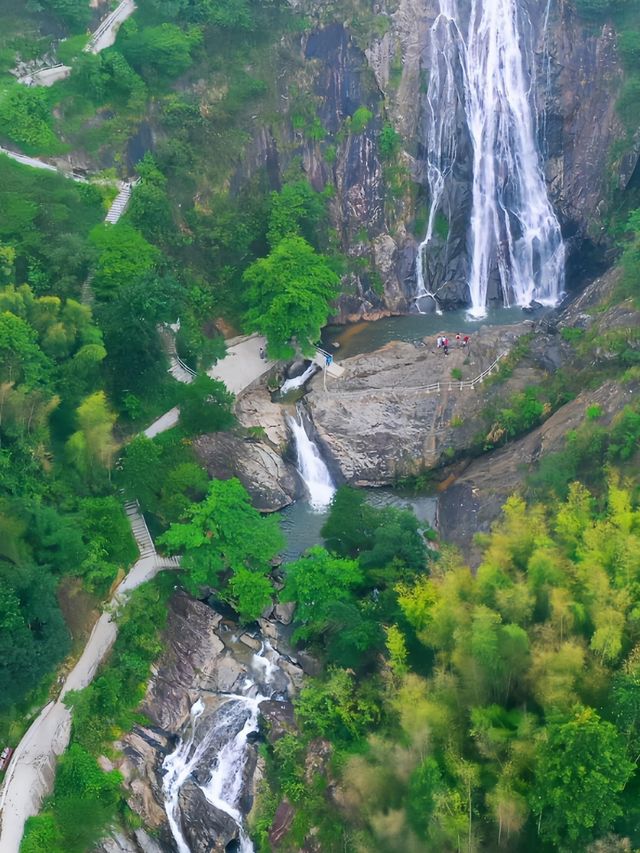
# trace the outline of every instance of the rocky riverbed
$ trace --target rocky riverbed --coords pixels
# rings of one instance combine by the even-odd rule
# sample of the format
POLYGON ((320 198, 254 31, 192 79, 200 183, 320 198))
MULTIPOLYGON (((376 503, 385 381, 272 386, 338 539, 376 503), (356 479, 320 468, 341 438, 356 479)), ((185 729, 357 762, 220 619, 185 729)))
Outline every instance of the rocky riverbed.
MULTIPOLYGON (((153 672, 141 710, 147 722, 135 726, 118 745, 123 757, 115 764, 124 776, 129 806, 142 820, 143 828, 124 836, 119 832, 104 840, 101 846, 104 853, 157 853, 178 850, 167 816, 163 764, 182 738, 188 737, 194 705, 202 703, 192 750, 202 753, 179 790, 179 828, 191 851, 222 851, 239 838, 238 825, 224 810, 212 804, 204 791, 219 758, 221 743, 209 735, 222 705, 230 706, 230 697, 246 692, 249 681, 255 682, 259 692, 268 672, 271 699, 264 701, 265 730, 275 737, 292 724, 292 699, 302 685, 306 660, 299 661, 287 652, 284 634, 292 615, 291 607, 278 607, 253 630, 245 631, 208 605, 178 590, 171 600, 167 625, 163 639, 164 651, 153 672), (269 661, 256 657, 266 640, 269 644, 269 661)), ((262 764, 255 739, 247 745, 237 806, 241 815, 248 816, 253 805, 257 785, 262 775, 262 764)))

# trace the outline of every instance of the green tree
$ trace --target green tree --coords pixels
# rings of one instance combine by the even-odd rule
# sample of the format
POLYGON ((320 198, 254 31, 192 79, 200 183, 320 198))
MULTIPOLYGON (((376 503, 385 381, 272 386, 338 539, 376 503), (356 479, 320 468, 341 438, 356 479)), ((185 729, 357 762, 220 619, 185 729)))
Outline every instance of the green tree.
POLYGON ((353 589, 362 582, 362 573, 356 561, 334 556, 321 547, 314 547, 309 550, 303 558, 287 564, 285 585, 281 593, 281 601, 296 603, 296 621, 298 625, 294 636, 302 638, 318 635, 325 631, 332 615, 332 610, 336 603, 347 601, 351 598, 353 589))
POLYGON ((88 397, 81 403, 76 412, 78 430, 71 435, 66 444, 67 457, 81 474, 92 480, 102 470, 111 468, 117 445, 113 436, 113 428, 117 417, 109 408, 105 393, 99 390, 88 397))
POLYGON ((238 613, 242 622, 249 622, 257 619, 272 601, 273 589, 271 582, 265 575, 240 566, 234 573, 229 582, 229 592, 228 599, 238 613))
POLYGON ((313 679, 303 689, 296 704, 296 713, 308 735, 312 737, 318 736, 347 741, 359 739, 380 717, 380 709, 376 697, 365 686, 357 687, 353 674, 341 669, 330 669, 325 680, 313 679))
POLYGON ((181 75, 192 63, 191 53, 202 40, 202 34, 200 30, 193 28, 187 32, 170 23, 164 23, 157 26, 140 28, 129 22, 122 44, 122 50, 127 60, 143 77, 154 80, 160 78, 171 79, 181 75))
POLYGON ((203 586, 214 586, 220 583, 222 574, 230 571, 232 575, 244 568, 263 576, 269 571, 272 560, 283 546, 283 539, 276 517, 263 517, 251 505, 249 495, 237 478, 225 481, 212 480, 207 495, 201 503, 195 504, 186 512, 188 521, 173 525, 157 542, 173 553, 181 553, 186 588, 196 595, 203 586))
POLYGON ((10 382, 21 383, 31 387, 37 384, 46 383, 51 369, 51 365, 49 360, 38 346, 36 332, 26 321, 12 313, 6 311, 0 314, 0 379, 10 382))
POLYGON ((157 263, 159 257, 157 249, 147 242, 137 230, 125 222, 120 222, 114 225, 105 224, 98 226, 91 231, 90 238, 98 253, 98 260, 92 287, 97 297, 104 301, 116 297, 120 289, 137 281, 150 273, 157 263))
POLYGON ((91 10, 83 0, 41 0, 44 6, 50 9, 54 12, 68 24, 73 27, 82 30, 89 24, 91 17, 91 10))
POLYGON ((151 274, 123 286, 112 301, 98 308, 98 318, 104 333, 107 352, 105 367, 111 384, 117 392, 148 392, 156 386, 166 372, 166 359, 157 330, 157 325, 163 322, 174 322, 182 299, 182 292, 178 283, 170 277, 158 277, 151 274))
POLYGON ((281 241, 268 256, 253 263, 245 272, 243 278, 248 288, 246 295, 247 304, 251 305, 245 316, 247 328, 261 332, 267 337, 269 353, 273 358, 289 358, 294 354, 296 343, 305 354, 311 353, 327 320, 330 302, 338 293, 339 279, 325 258, 320 255, 301 237, 289 237, 281 241))
POLYGON ((635 767, 627 758, 623 740, 612 723, 602 721, 593 709, 581 708, 566 722, 551 723, 539 747, 530 801, 533 812, 539 816, 541 837, 564 850, 572 850, 607 832, 614 820, 622 814, 620 796, 635 767))
POLYGON ((234 423, 233 405, 235 397, 226 387, 222 381, 216 380, 204 374, 199 374, 192 383, 181 385, 179 397, 180 407, 180 423, 187 432, 192 435, 221 431, 230 428, 234 423))
POLYGON ((304 180, 286 183, 280 191, 272 193, 267 238, 271 247, 275 248, 282 239, 299 236, 303 237, 310 243, 315 243, 318 224, 326 215, 326 203, 323 195, 313 190, 308 181, 304 180))

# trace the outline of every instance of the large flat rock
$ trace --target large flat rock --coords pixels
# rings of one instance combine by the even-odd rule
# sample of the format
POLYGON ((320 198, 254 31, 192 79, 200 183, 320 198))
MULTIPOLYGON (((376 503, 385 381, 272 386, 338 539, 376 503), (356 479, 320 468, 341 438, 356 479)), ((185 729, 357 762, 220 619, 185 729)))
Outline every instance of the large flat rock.
POLYGON ((479 416, 489 400, 540 381, 546 373, 533 363, 516 370, 507 383, 491 388, 478 384, 474 390, 461 390, 451 374, 453 370, 460 371, 464 380, 473 380, 489 367, 501 353, 510 351, 520 336, 531 331, 532 323, 526 322, 510 326, 484 327, 473 336, 468 349, 455 347, 455 329, 447 334, 452 345, 448 356, 436 348, 435 337, 426 339, 422 346, 396 341, 375 352, 347 359, 341 362, 345 370, 343 378, 329 382, 325 391, 322 377, 313 379, 306 403, 315 425, 320 445, 348 482, 360 485, 385 485, 444 463, 470 446, 481 425, 479 416), (440 382, 440 391, 430 391, 427 386, 440 382))

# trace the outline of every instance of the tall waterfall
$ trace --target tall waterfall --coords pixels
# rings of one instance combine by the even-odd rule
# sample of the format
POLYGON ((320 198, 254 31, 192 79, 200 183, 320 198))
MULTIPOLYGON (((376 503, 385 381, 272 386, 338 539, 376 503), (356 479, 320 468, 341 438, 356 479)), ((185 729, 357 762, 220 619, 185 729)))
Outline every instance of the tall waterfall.
POLYGON ((440 0, 440 12, 431 29, 432 67, 427 96, 430 110, 427 161, 431 204, 426 237, 420 247, 417 262, 417 294, 427 292, 423 274, 424 256, 433 237, 434 225, 445 194, 446 182, 456 160, 459 114, 464 116, 473 154, 472 204, 469 231, 469 285, 472 316, 485 316, 490 278, 498 276, 504 304, 528 305, 533 299, 549 305, 555 303, 563 290, 565 256, 559 223, 548 199, 540 154, 536 142, 537 118, 534 111, 535 58, 531 46, 526 43, 524 27, 518 7, 519 0, 471 0, 466 34, 462 25, 468 14, 458 12, 458 0, 440 0))
POLYGON ((165 807, 171 831, 179 853, 193 853, 184 836, 181 823, 179 799, 180 789, 212 750, 216 752, 216 760, 210 771, 208 782, 202 788, 205 797, 212 805, 229 816, 238 825, 239 839, 238 853, 253 853, 254 847, 243 826, 243 818, 238 806, 242 790, 244 771, 247 759, 247 748, 250 734, 257 731, 260 704, 272 696, 274 676, 278 672, 277 653, 266 641, 258 654, 254 655, 252 663, 255 678, 246 677, 240 693, 228 695, 207 723, 208 729, 200 738, 198 730, 205 708, 203 701, 198 699, 191 708, 189 729, 176 748, 163 762, 165 807))
POLYGON ((323 509, 329 505, 336 490, 328 469, 316 445, 307 434, 302 417, 299 415, 295 418, 288 416, 287 421, 295 441, 298 471, 307 489, 311 506, 316 509, 323 509))

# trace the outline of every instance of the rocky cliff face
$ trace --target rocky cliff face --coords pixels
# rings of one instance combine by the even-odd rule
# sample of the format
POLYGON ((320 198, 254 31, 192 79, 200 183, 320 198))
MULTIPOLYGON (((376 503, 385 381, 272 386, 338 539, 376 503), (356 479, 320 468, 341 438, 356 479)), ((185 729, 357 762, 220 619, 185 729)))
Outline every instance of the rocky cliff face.
POLYGON ((481 551, 472 543, 476 533, 488 531, 495 520, 500 516, 502 507, 509 496, 520 491, 525 479, 542 456, 564 449, 567 432, 582 424, 588 406, 598 405, 602 412, 601 425, 608 426, 617 414, 630 402, 637 391, 635 387, 625 387, 612 382, 608 382, 596 390, 586 391, 554 413, 544 424, 521 439, 501 449, 491 452, 472 462, 462 475, 443 491, 439 499, 439 527, 443 541, 459 545, 472 568, 480 562, 481 551))
MULTIPOLYGON (((193 748, 202 754, 179 791, 179 819, 182 833, 193 851, 223 851, 238 840, 238 826, 229 814, 213 805, 202 792, 217 762, 222 743, 215 737, 209 738, 210 729, 218 711, 229 699, 229 694, 241 693, 248 676, 260 683, 263 667, 257 666, 255 656, 267 634, 275 650, 282 643, 280 627, 291 619, 291 608, 276 608, 271 618, 261 620, 262 633, 243 631, 204 603, 178 592, 171 599, 167 626, 163 640, 164 651, 153 672, 141 710, 148 723, 136 725, 120 744, 123 757, 118 768, 123 772, 130 808, 140 816, 144 828, 126 837, 119 833, 102 844, 105 853, 160 853, 177 850, 168 824, 163 787, 163 760, 175 749, 179 737, 188 733, 191 708, 197 700, 202 701, 204 710, 198 720, 193 748)), ((278 657, 274 685, 274 701, 265 702, 265 714, 273 731, 291 725, 292 711, 290 700, 302 683, 303 669, 285 654, 278 657)), ((251 809, 256 786, 262 774, 256 744, 250 745, 244 766, 238 809, 245 816, 251 809)))
MULTIPOLYGON (((372 5, 356 0, 350 3, 300 1, 294 4, 306 12, 313 25, 293 48, 301 60, 294 79, 285 74, 280 81, 285 123, 295 115, 301 90, 307 93, 328 135, 322 140, 310 140, 304 131, 261 129, 238 174, 244 177, 265 165, 275 182, 296 157, 317 190, 331 184, 337 189, 331 207, 332 220, 347 255, 361 259, 346 277, 346 293, 339 302, 339 321, 411 310, 415 288, 415 257, 429 203, 427 183, 426 138, 429 109, 425 87, 431 71, 429 30, 439 11, 439 0, 381 0, 372 5), (404 150, 390 163, 380 150, 380 130, 386 118, 402 133, 404 150), (374 114, 365 128, 353 133, 348 119, 363 105, 374 114)), ((548 188, 568 243, 568 282, 580 285, 597 270, 606 247, 599 218, 610 181, 610 153, 613 143, 625 135, 614 108, 623 76, 616 49, 616 35, 609 24, 596 31, 577 17, 569 0, 551 0, 550 6, 531 0, 521 0, 521 17, 526 23, 526 37, 535 66, 535 94, 540 146, 544 153, 548 188)), ((466 299, 468 225, 470 204, 471 152, 466 130, 460 120, 458 159, 444 208, 451 212, 447 237, 436 237, 426 262, 428 282, 452 307, 466 299)), ((621 186, 630 180, 638 158, 632 151, 613 166, 621 186)))

